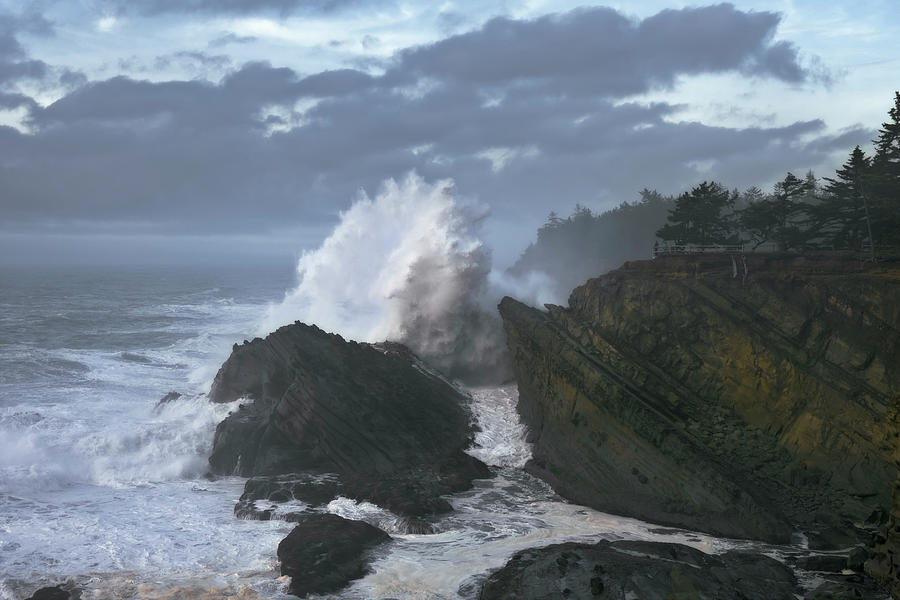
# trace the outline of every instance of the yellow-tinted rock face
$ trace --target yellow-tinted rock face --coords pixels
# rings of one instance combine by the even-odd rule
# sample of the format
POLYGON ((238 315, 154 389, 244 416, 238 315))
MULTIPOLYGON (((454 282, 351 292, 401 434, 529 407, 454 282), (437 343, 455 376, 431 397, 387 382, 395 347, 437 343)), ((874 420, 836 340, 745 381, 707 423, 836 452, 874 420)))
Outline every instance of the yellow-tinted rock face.
POLYGON ((716 255, 634 262, 574 289, 567 308, 551 307, 544 313, 507 298, 500 305, 520 390, 520 410, 531 429, 536 455, 531 467, 568 498, 605 510, 726 535, 786 541, 794 530, 806 531, 813 546, 843 546, 857 539, 858 528, 880 509, 889 509, 898 466, 897 407, 900 402, 900 265, 781 255, 751 255, 742 260, 716 255))

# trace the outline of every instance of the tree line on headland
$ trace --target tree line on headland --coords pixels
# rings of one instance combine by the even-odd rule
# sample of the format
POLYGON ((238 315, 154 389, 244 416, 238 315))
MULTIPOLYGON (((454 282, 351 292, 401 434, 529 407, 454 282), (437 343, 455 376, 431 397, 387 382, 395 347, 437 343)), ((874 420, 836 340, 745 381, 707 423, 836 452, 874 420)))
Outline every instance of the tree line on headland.
POLYGON ((648 256, 652 243, 660 251, 693 247, 741 245, 745 251, 856 251, 875 257, 900 255, 900 92, 895 92, 894 103, 879 131, 870 157, 857 145, 834 175, 820 180, 811 171, 801 178, 790 172, 767 193, 755 185, 741 192, 714 181, 704 181, 676 197, 663 195, 654 190, 642 189, 639 202, 627 203, 598 214, 579 204, 568 218, 562 218, 552 211, 546 223, 537 230, 537 241, 529 246, 510 270, 516 274, 539 270, 557 276, 562 286, 575 285, 626 260, 648 256))

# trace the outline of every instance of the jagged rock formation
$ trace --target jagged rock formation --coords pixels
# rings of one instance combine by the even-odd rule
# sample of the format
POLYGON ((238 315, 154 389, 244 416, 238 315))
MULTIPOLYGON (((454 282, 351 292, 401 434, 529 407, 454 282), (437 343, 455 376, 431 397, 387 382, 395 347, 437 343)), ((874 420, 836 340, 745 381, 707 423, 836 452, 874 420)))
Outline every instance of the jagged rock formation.
POLYGON ((741 598, 747 600, 795 600, 796 582, 792 571, 774 559, 762 555, 733 552, 713 556, 679 544, 626 541, 610 542, 604 541, 595 545, 568 543, 519 552, 501 569, 490 575, 480 593, 479 600, 529 600, 561 598, 624 600, 631 598, 646 600, 677 598, 741 598))
POLYGON ((535 456, 529 468, 569 499, 603 510, 724 535, 786 542, 796 527, 808 533, 812 547, 845 547, 857 539, 858 529, 890 504, 898 457, 897 407, 900 402, 900 265, 784 255, 749 255, 745 260, 714 256, 670 257, 631 263, 573 290, 567 308, 549 306, 546 313, 505 298, 500 305, 520 391, 519 411, 530 427, 535 456))
POLYGON ((237 345, 216 376, 209 396, 213 402, 228 402, 245 396, 254 402, 243 406, 218 425, 209 464, 214 473, 248 476, 308 472, 339 474, 342 495, 369 500, 402 515, 424 515, 451 509, 440 495, 469 488, 473 478, 490 476, 486 466, 462 451, 470 444, 473 431, 466 397, 419 362, 411 352, 399 343, 361 344, 298 322, 281 328, 264 338, 237 345))

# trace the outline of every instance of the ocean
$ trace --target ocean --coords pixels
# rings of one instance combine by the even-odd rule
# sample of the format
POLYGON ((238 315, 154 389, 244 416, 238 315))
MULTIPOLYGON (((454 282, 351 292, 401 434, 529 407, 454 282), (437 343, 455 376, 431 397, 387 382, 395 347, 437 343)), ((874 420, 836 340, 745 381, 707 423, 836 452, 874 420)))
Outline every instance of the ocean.
MULTIPOLYGON (((23 599, 39 587, 71 580, 85 590, 85 598, 286 598, 275 555, 278 542, 293 528, 288 522, 239 520, 232 513, 245 480, 235 477, 208 479, 206 466, 215 426, 235 406, 210 404, 205 396, 216 371, 235 344, 251 337, 296 281, 291 269, 208 267, 143 267, 3 268, 0 272, 0 600, 23 599), (182 397, 160 405, 160 399, 172 390, 182 397)), ((522 469, 531 453, 515 412, 516 388, 511 385, 471 390, 473 413, 481 428, 471 452, 492 466, 495 477, 449 498, 456 512, 436 520, 436 535, 406 535, 394 526, 397 517, 376 506, 338 497, 325 510, 377 524, 395 538, 375 556, 374 572, 341 593, 341 598, 472 598, 487 570, 500 567, 516 550, 565 540, 646 539, 683 542, 713 553, 747 544, 689 532, 661 531, 652 525, 567 503, 522 469)))

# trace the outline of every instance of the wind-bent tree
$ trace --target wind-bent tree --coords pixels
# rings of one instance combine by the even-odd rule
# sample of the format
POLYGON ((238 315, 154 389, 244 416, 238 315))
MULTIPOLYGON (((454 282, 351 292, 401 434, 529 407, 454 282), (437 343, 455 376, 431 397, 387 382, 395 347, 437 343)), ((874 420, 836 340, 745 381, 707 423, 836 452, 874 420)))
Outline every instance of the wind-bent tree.
POLYGON ((723 211, 732 207, 734 203, 734 198, 725 187, 716 182, 704 181, 687 192, 682 193, 675 201, 675 205, 669 213, 666 224, 655 233, 663 240, 684 244, 707 245, 733 243, 737 241, 732 224, 723 211))

